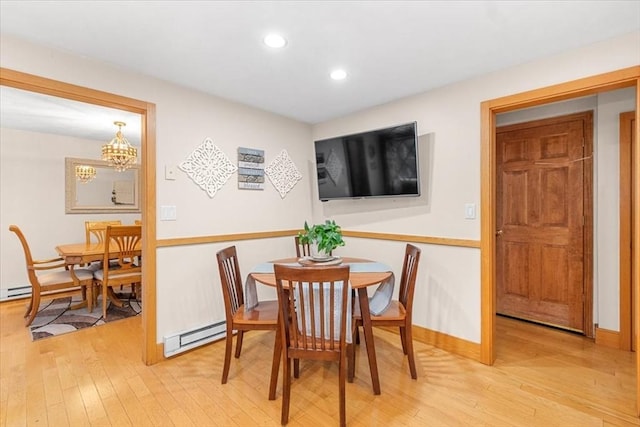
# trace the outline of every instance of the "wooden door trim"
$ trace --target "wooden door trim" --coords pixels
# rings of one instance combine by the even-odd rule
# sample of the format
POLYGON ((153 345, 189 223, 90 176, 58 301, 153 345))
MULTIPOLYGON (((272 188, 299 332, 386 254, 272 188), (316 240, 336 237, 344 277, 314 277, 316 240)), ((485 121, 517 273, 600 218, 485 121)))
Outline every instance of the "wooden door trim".
MULTIPOLYGON (((495 160, 496 149, 495 142, 496 114, 523 108, 629 87, 636 87, 636 135, 640 134, 640 65, 623 69, 547 87, 482 102, 481 107, 481 302, 481 362, 490 365, 495 361, 495 255, 496 167, 495 160)), ((633 263, 640 266, 640 184, 634 188, 632 197, 634 232, 632 239, 632 247, 638 249, 633 252, 633 263)), ((640 415, 640 352, 636 352, 636 384, 637 414, 640 415)), ((636 268, 632 278, 633 289, 637 291, 640 287, 640 275, 636 268)), ((640 149, 637 149, 633 159, 634 165, 640 165, 640 149)), ((640 317, 637 313, 633 320, 637 331, 640 326, 640 317)), ((640 292, 634 292, 636 306, 640 306, 640 292)), ((636 175, 632 179, 639 179, 636 175)))
POLYGON ((619 348, 625 350, 632 350, 632 324, 631 283, 632 279, 631 258, 631 240, 632 220, 631 216, 632 180, 632 134, 630 126, 636 116, 634 111, 620 113, 619 134, 619 149, 620 169, 619 173, 620 183, 620 222, 619 226, 620 276, 619 290, 620 300, 620 317, 619 348))
POLYGON ((142 177, 141 181, 142 189, 143 251, 144 255, 143 276, 144 276, 143 297, 145 308, 142 313, 143 331, 142 360, 147 365, 153 364, 160 360, 157 350, 156 341, 157 330, 156 311, 156 203, 156 181, 155 177, 156 161, 156 133, 155 104, 54 80, 0 67, 0 84, 20 89, 117 109, 138 113, 142 116, 141 152, 142 166, 142 177))

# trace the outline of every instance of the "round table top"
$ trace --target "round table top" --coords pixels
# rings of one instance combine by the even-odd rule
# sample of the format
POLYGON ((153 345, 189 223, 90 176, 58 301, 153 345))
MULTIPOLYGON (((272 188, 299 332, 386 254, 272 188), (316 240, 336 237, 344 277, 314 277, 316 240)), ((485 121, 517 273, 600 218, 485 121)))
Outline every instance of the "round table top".
MULTIPOLYGON (((353 289, 361 288, 378 284, 390 277, 393 274, 390 270, 385 272, 350 272, 350 282, 353 289)), ((266 285, 275 287, 276 285, 274 273, 250 273, 250 276, 255 280, 266 285)), ((367 259, 350 257, 342 257, 342 263, 373 262, 373 261, 367 259)), ((297 257, 274 260, 269 262, 283 264, 289 264, 299 262, 297 257)))

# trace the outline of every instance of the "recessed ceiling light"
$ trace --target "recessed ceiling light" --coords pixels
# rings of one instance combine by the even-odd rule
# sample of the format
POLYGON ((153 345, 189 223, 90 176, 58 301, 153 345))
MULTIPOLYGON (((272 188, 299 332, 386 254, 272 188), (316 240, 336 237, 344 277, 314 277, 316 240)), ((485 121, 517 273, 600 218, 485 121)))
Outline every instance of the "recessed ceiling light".
POLYGON ((285 46, 287 42, 286 41, 283 37, 277 34, 268 34, 264 39, 264 43, 268 46, 274 48, 281 48, 285 46))
POLYGON ((342 80, 346 78, 347 74, 345 70, 341 69, 337 69, 333 71, 332 71, 330 75, 332 79, 337 80, 342 80))

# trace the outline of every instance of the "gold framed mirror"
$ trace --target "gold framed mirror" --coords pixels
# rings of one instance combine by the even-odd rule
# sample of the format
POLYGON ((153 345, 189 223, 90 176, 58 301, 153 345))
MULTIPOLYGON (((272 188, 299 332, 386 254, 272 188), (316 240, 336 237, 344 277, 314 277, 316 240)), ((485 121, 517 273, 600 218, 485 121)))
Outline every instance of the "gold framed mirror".
POLYGON ((70 158, 65 158, 65 213, 70 214, 127 212, 125 213, 140 213, 140 172, 139 165, 134 165, 123 172, 118 172, 105 161, 92 159, 70 158), (81 182, 76 176, 76 166, 93 166, 96 171, 95 177, 87 182, 81 182))

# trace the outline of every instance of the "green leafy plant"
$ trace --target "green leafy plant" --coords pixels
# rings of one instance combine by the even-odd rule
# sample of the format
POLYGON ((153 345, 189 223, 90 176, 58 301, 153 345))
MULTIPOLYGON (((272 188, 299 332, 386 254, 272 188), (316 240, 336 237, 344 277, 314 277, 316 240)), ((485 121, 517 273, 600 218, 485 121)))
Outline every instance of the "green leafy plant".
POLYGON ((345 245, 342 235, 342 231, 340 226, 336 224, 334 220, 327 220, 322 224, 317 224, 310 226, 305 222, 303 231, 299 232, 298 237, 300 242, 306 244, 316 244, 319 252, 323 252, 329 254, 337 247, 345 245))

